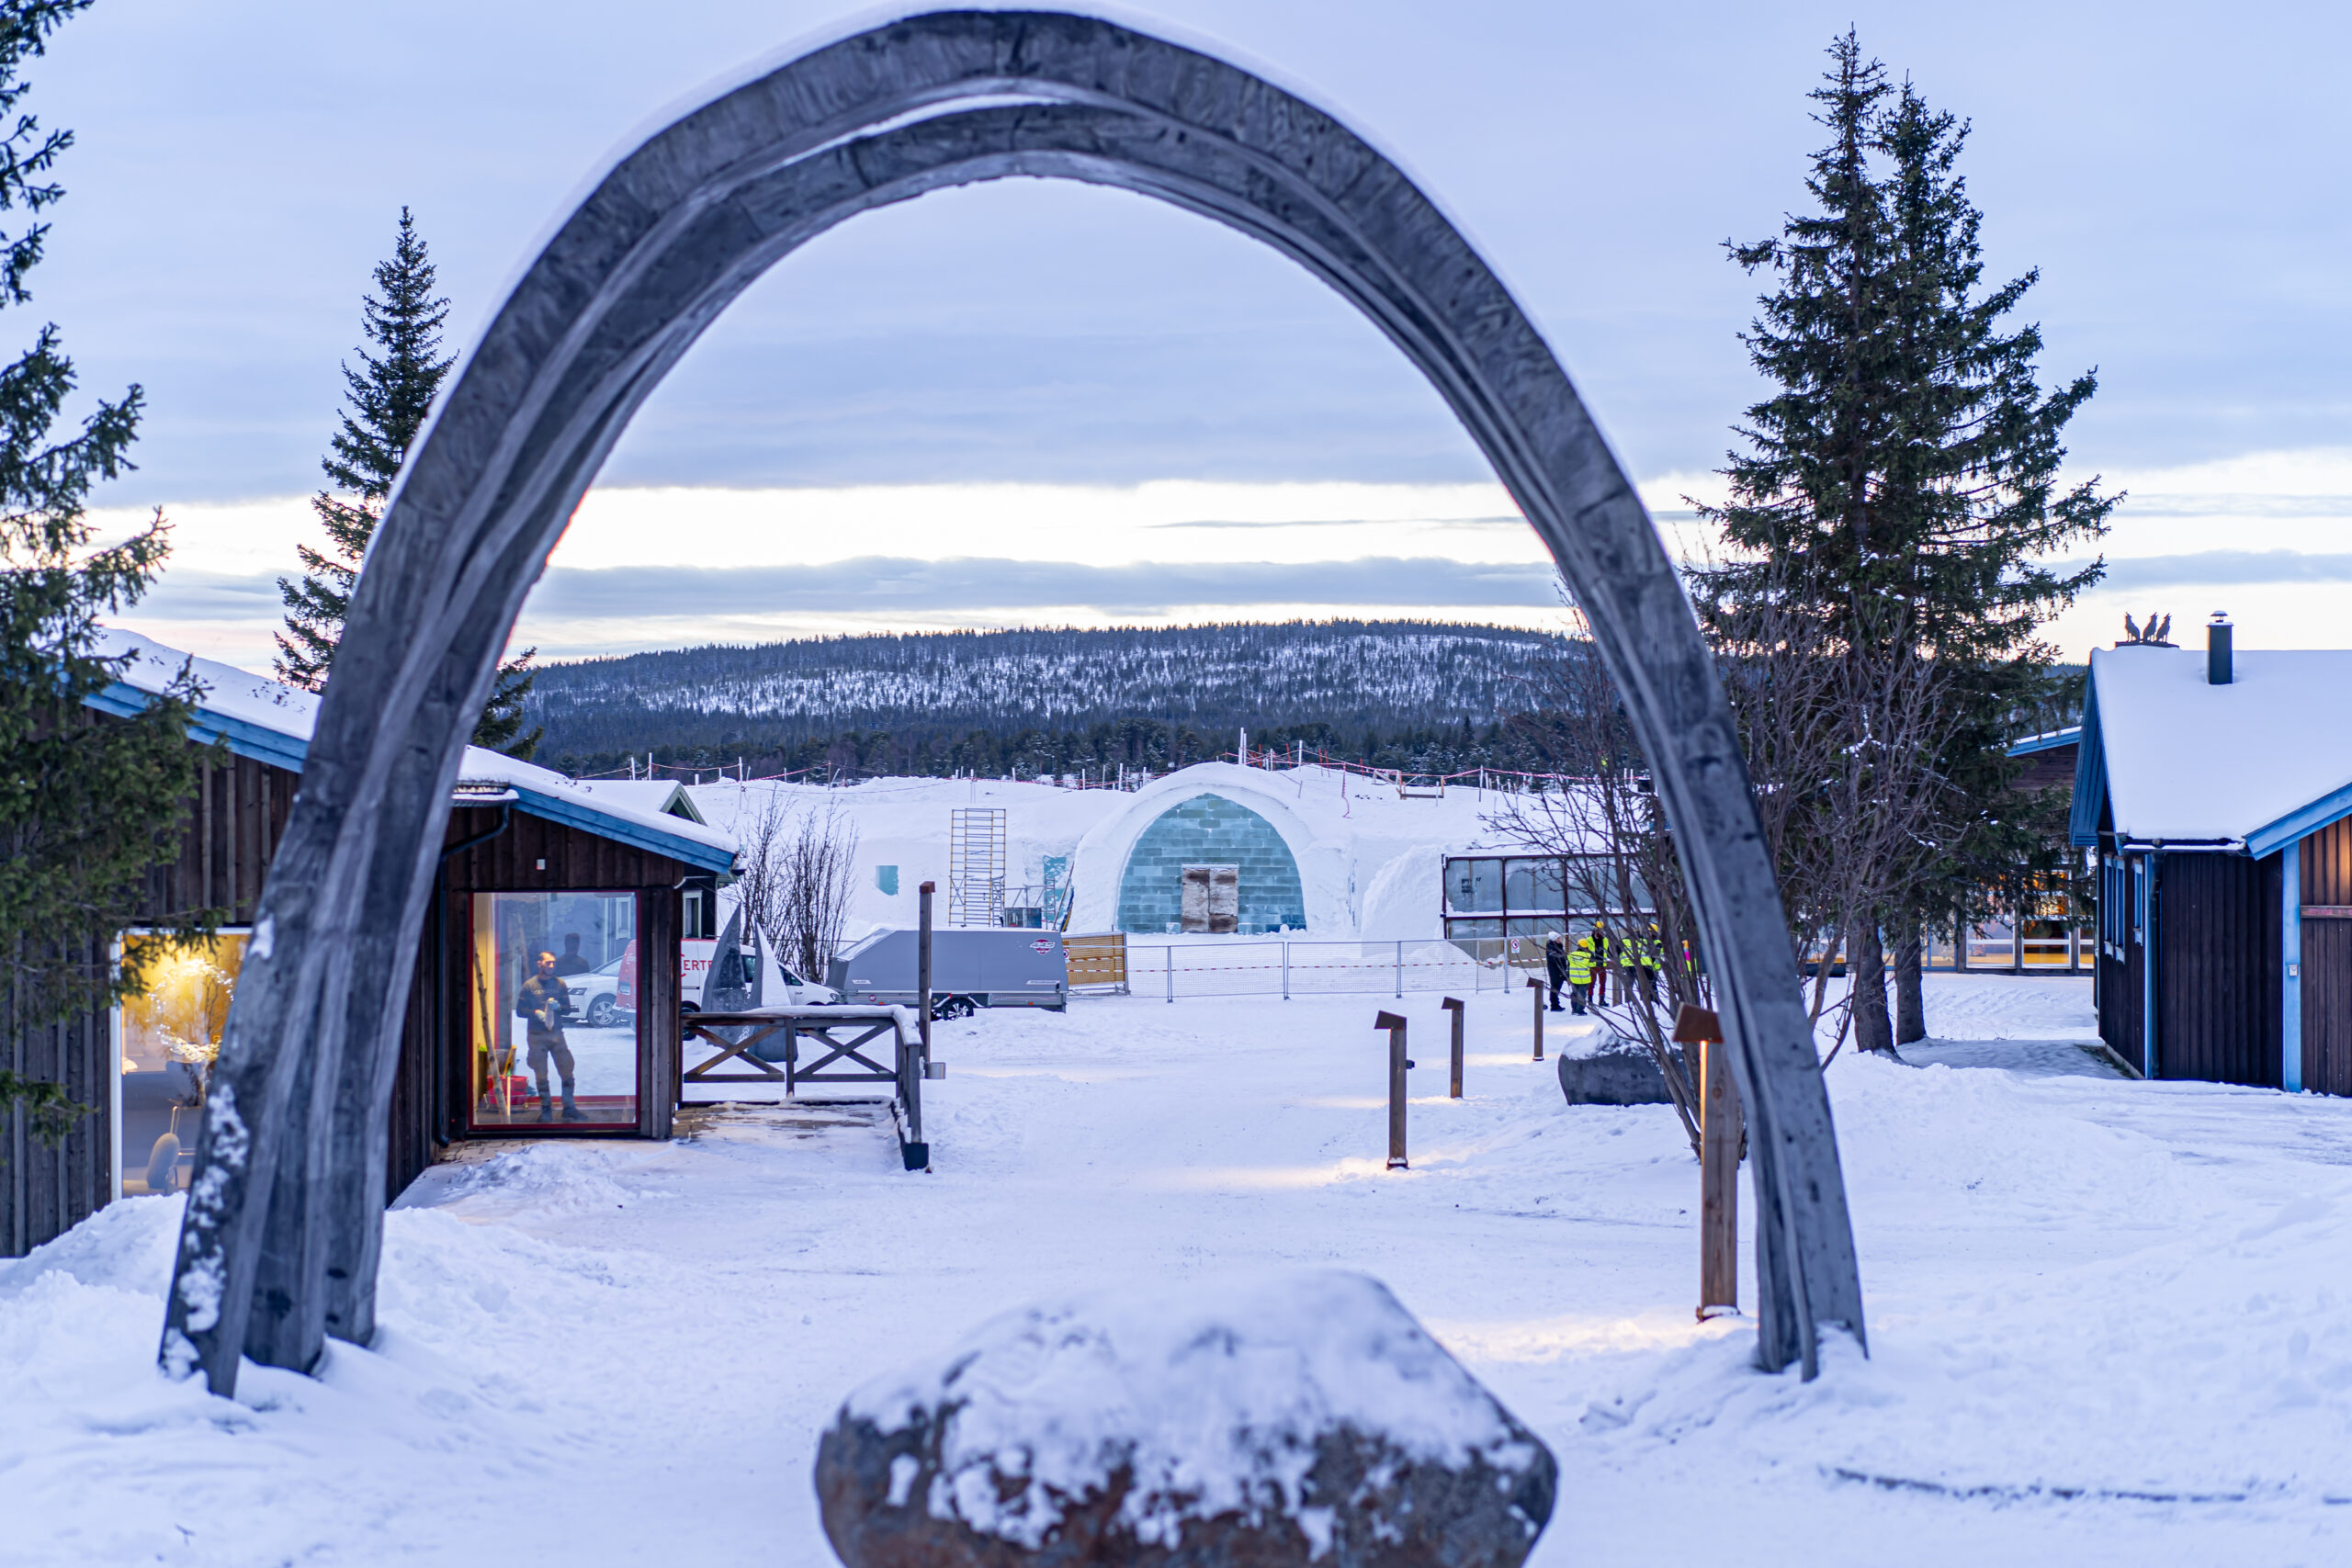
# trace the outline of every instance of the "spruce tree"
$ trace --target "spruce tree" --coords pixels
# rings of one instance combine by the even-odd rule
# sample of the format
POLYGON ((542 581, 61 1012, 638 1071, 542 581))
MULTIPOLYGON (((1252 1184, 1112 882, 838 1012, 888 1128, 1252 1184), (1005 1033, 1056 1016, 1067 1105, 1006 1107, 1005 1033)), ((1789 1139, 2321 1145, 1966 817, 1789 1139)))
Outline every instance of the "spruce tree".
MULTIPOLYGON (((0 752, 9 763, 0 779, 0 1039, 23 1036, 137 992, 141 976, 113 957, 113 934, 140 916, 147 872, 175 855, 201 752, 188 742, 186 727, 200 688, 186 666, 167 692, 130 718, 100 717, 85 703, 121 676, 127 659, 102 650, 100 618, 140 600, 169 552, 162 516, 123 543, 97 547, 84 508, 93 484, 122 474, 142 405, 139 387, 96 405, 74 433, 51 434, 76 380, 54 325, 43 325, 16 361, 0 367, 0 752)), ((28 86, 17 74, 25 59, 44 54, 47 36, 91 0, 0 0, 0 212, 38 214, 63 194, 50 175, 72 135, 42 130, 19 106, 28 86)), ((0 1124, 19 1107, 36 1134, 53 1142, 93 1108, 74 1104, 62 1087, 0 1067, 0 1124)), ((28 303, 27 276, 40 258, 48 225, 29 220, 14 233, 0 233, 0 308, 28 303)), ((183 935, 210 931, 218 913, 187 910, 163 923, 183 935)))
MULTIPOLYGON (((288 613, 275 667, 282 680, 311 691, 323 690, 349 608, 350 594, 382 512, 456 356, 440 354, 448 300, 435 295, 436 272, 408 208, 402 207, 393 255, 374 269, 375 294, 362 299, 363 332, 375 349, 359 348, 360 369, 344 365, 346 405, 322 467, 333 487, 316 493, 311 503, 334 552, 298 546, 305 574, 300 583, 277 581, 288 613)), ((528 758, 542 731, 521 735, 524 699, 531 689, 533 649, 501 665, 493 693, 476 728, 473 743, 528 758)))
MULTIPOLYGON (((1957 170, 1970 128, 1867 59, 1852 31, 1834 41, 1815 118, 1830 133, 1805 180, 1815 210, 1788 217, 1779 237, 1727 247, 1736 264, 1775 281, 1744 342, 1773 393, 1749 409, 1725 470, 1730 500, 1704 513, 1721 527, 1733 558, 1698 575, 1702 612, 1760 592, 1792 593, 1842 647, 1908 638, 1934 663, 1947 711, 1931 755, 1911 760, 1915 777, 1951 804, 1943 828, 1902 873, 1903 895, 1859 923, 1862 1044, 1883 1025, 1883 996, 1872 987, 1877 924, 1913 932, 1920 920, 1967 920, 1981 912, 1990 885, 2048 854, 2048 828, 2009 788, 2017 769, 2005 753, 2019 715, 2048 700, 2055 652, 2040 629, 2102 575, 2101 563, 2060 570, 2045 563, 2059 551, 2102 536, 2115 502, 2089 480, 2060 492, 2063 429, 2098 386, 2090 372, 2045 395, 2037 382, 2038 327, 2007 324, 2039 272, 1982 289, 1981 219, 1957 170)), ((1869 715, 1828 716, 1862 735, 1869 715)))

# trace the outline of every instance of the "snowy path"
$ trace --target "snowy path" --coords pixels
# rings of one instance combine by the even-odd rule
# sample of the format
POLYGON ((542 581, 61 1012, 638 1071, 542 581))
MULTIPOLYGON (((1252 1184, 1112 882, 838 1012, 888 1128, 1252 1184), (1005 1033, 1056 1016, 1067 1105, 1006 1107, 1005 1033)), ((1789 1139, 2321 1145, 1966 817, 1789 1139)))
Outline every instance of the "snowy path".
POLYGON ((160 1382, 148 1369, 175 1208, 162 1199, 119 1205, 0 1279, 0 1563, 827 1562, 808 1481, 815 1438, 848 1388, 999 1310, 1060 1285, 1277 1263, 1342 1264, 1378 1275, 1560 1455, 1564 1497, 1536 1563, 1660 1564, 1703 1553, 1752 1564, 2324 1563, 2352 1551, 2352 1102, 2114 1078, 2064 1042, 2092 1037, 2085 981, 1936 977, 1928 1049, 2022 1069, 1838 1060, 1831 1074, 1871 1305, 1874 1359, 1841 1355, 1814 1386, 1748 1371, 1746 1323, 1694 1324, 1696 1172, 1668 1109, 1565 1108, 1549 1067, 1530 1065, 1524 999, 1475 1001, 1468 1100, 1446 1102, 1437 998, 1408 998, 1418 1060, 1409 1175, 1383 1172, 1381 998, 1083 1002, 1068 1017, 989 1015, 942 1032, 950 1077, 927 1097, 936 1173, 900 1174, 886 1130, 727 1115, 685 1144, 547 1146, 433 1172, 390 1218, 380 1348, 336 1348, 321 1382, 249 1369, 239 1406, 160 1382))

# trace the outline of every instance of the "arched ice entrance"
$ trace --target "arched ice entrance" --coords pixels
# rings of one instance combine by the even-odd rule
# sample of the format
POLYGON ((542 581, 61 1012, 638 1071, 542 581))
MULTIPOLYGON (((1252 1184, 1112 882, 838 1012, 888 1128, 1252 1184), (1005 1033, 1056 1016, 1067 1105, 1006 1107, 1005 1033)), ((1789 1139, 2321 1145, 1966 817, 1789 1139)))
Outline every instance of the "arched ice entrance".
POLYGON ((1117 930, 1131 932, 1199 931, 1244 935, 1306 929, 1305 894, 1298 863, 1280 832, 1261 814, 1215 791, 1204 790, 1161 808, 1130 846, 1120 872, 1114 922, 1117 930))
POLYGON ((1219 59, 1096 19, 1056 12, 916 16, 815 51, 723 93, 651 137, 604 177, 534 260, 469 358, 404 474, 359 579, 293 811, 265 892, 213 1082, 160 1351, 165 1369, 232 1390, 240 1349, 265 1363, 308 1369, 329 1336, 371 1338, 387 1132, 401 1008, 462 748, 520 606, 579 501, 634 411, 724 307, 776 261, 848 217, 944 187, 1013 175, 1074 178, 1147 194, 1224 222, 1285 253, 1351 301, 1423 372, 1462 421, 1549 549, 1585 612, 1647 753, 1690 879, 1747 1112, 1757 1217, 1759 1363, 1815 1370, 1818 1325, 1863 1332, 1860 1291, 1831 1119, 1731 717, 1675 574, 1640 504, 1551 351, 1479 255, 1395 165, 1321 110, 1219 59))

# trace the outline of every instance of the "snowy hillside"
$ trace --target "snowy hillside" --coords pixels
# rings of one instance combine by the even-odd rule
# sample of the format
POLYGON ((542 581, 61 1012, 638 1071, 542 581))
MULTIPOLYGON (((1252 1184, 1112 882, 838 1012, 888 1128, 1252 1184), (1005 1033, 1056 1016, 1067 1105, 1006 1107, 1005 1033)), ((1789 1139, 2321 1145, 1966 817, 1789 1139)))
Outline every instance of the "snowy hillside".
POLYGON ((1094 630, 1035 629, 811 639, 750 647, 707 647, 550 666, 537 676, 528 722, 547 726, 549 754, 639 751, 674 745, 781 745, 849 730, 987 731, 1002 735, 1147 717, 1214 734, 1249 726, 1326 724, 1355 729, 1491 722, 1524 705, 1519 686, 1529 656, 1554 640, 1543 633, 1446 624, 1335 622, 1094 630))

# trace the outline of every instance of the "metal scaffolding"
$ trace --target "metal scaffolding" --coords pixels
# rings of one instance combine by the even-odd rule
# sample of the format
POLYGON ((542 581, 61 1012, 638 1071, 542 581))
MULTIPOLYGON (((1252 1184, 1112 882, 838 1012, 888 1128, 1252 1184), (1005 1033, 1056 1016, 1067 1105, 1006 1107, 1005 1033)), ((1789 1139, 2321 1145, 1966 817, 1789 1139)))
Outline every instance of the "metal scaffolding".
POLYGON ((963 807, 951 809, 947 911, 947 923, 962 926, 1001 924, 1006 884, 1006 811, 1002 808, 963 807))

